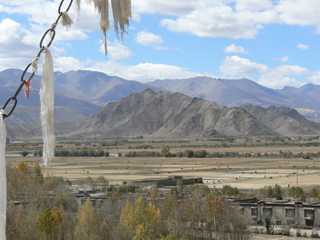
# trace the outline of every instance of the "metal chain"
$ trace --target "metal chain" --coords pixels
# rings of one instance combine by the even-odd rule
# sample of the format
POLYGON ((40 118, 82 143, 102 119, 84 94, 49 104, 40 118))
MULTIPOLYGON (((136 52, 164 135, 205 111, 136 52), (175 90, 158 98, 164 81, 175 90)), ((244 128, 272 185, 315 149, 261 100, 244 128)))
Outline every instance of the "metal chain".
MULTIPOLYGON (((73 1, 74 0, 70 0, 70 2, 67 8, 64 12, 61 11, 62 5, 63 7, 64 0, 62 0, 60 4, 58 9, 58 13, 59 15, 57 19, 46 32, 45 32, 40 41, 40 50, 35 59, 39 59, 44 50, 49 48, 54 40, 56 32, 55 29, 57 26, 63 14, 64 13, 69 11, 72 5, 73 1), (42 45, 48 33, 50 33, 50 40, 46 47, 42 45)), ((21 77, 21 83, 18 89, 13 97, 9 98, 5 104, 2 109, 5 110, 8 104, 12 101, 14 101, 14 103, 12 108, 9 113, 10 114, 5 114, 3 115, 3 119, 4 119, 8 117, 12 114, 16 107, 18 102, 17 97, 21 91, 24 85, 27 80, 23 80, 26 73, 32 64, 33 63, 29 63, 25 69, 21 77)), ((35 73, 35 71, 33 71, 33 72, 29 78, 29 82, 34 77, 35 73)))

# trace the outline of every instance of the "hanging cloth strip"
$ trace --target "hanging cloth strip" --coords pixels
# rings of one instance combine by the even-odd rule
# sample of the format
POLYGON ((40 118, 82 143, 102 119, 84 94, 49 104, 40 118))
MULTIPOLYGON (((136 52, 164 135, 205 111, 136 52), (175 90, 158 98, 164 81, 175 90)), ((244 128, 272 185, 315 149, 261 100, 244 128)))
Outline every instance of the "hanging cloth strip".
POLYGON ((45 55, 43 67, 43 74, 40 93, 40 113, 42 129, 43 141, 43 162, 45 167, 47 167, 49 162, 54 158, 55 145, 54 126, 54 81, 53 62, 51 52, 46 47, 45 51, 45 55))
POLYGON ((6 171, 5 154, 6 134, 6 129, 5 124, 3 119, 4 111, 5 110, 1 110, 0 115, 0 204, 0 238, 1 240, 5 240, 6 238, 6 214, 7 200, 6 171))

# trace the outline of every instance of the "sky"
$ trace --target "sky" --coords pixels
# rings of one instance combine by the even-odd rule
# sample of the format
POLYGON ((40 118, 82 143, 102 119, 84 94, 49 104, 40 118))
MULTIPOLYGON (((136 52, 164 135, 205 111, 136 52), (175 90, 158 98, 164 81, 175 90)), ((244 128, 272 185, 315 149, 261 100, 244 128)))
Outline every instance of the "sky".
MULTIPOLYGON (((68 14, 75 23, 69 28, 59 25, 56 30, 56 36, 50 49, 53 56, 55 71, 85 70, 100 71, 112 76, 117 76, 125 79, 146 82, 158 79, 184 79, 199 76, 228 79, 247 78, 269 88, 280 89, 286 86, 299 87, 307 83, 320 84, 320 0, 173 0, 131 0, 132 8, 132 17, 126 34, 119 40, 113 28, 112 10, 110 8, 110 28, 107 33, 108 47, 108 56, 104 54, 103 35, 99 29, 100 16, 92 4, 85 0, 81 0, 80 13, 76 22, 76 5, 75 0, 68 14)), ((0 71, 10 68, 24 69, 35 57, 39 50, 39 43, 44 33, 58 17, 59 0, 0 0, 0 71)), ((41 75, 43 59, 40 59, 37 74, 41 75)), ((68 8, 70 0, 65 0, 61 9, 68 8)))

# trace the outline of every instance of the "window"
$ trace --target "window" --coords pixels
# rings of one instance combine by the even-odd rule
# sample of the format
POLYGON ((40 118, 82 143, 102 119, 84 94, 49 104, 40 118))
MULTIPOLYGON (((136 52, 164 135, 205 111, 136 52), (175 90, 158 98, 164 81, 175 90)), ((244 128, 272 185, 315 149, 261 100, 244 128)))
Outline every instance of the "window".
POLYGON ((293 209, 286 209, 286 218, 294 218, 295 216, 295 210, 293 209))
POLYGON ((251 211, 251 215, 254 216, 258 216, 258 209, 256 208, 252 208, 251 211))
POLYGON ((272 214, 272 208, 263 208, 263 214, 266 215, 271 216, 272 214))
POLYGON ((314 210, 305 210, 305 216, 306 218, 310 218, 313 219, 314 217, 314 210))

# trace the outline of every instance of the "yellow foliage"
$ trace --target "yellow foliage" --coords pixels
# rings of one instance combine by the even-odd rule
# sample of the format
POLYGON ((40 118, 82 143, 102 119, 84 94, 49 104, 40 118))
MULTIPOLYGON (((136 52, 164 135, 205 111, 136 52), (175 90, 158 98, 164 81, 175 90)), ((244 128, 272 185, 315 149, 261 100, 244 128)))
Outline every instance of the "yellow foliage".
POLYGON ((136 225, 140 225, 146 222, 146 215, 147 211, 146 207, 146 203, 142 196, 140 196, 136 201, 134 205, 134 218, 136 225))
POLYGON ((138 226, 136 232, 136 234, 134 238, 132 239, 135 240, 151 240, 147 235, 147 229, 145 224, 144 223, 139 225, 138 226))
POLYGON ((28 169, 27 164, 22 161, 17 165, 17 170, 22 172, 26 173, 28 169))
POLYGON ((167 219, 170 215, 171 211, 173 208, 173 207, 177 207, 177 198, 175 196, 171 196, 167 202, 166 206, 165 207, 165 211, 167 219))
POLYGON ((227 207, 227 204, 224 199, 220 196, 209 195, 205 198, 204 203, 204 211, 206 215, 207 222, 212 223, 214 222, 214 216, 215 214, 217 218, 222 219, 225 217, 225 214, 224 214, 227 207))
POLYGON ((55 207, 51 209, 51 214, 53 215, 54 219, 54 225, 58 227, 62 222, 62 216, 60 211, 59 208, 55 207))
POLYGON ((126 204, 124 209, 123 209, 121 214, 120 217, 120 223, 121 223, 131 228, 132 229, 134 229, 134 210, 133 206, 129 200, 128 200, 126 204))
POLYGON ((99 225, 99 221, 98 217, 94 211, 90 198, 87 198, 86 202, 84 206, 79 208, 78 217, 78 223, 75 230, 75 239, 80 240, 93 240, 98 238, 99 225))

